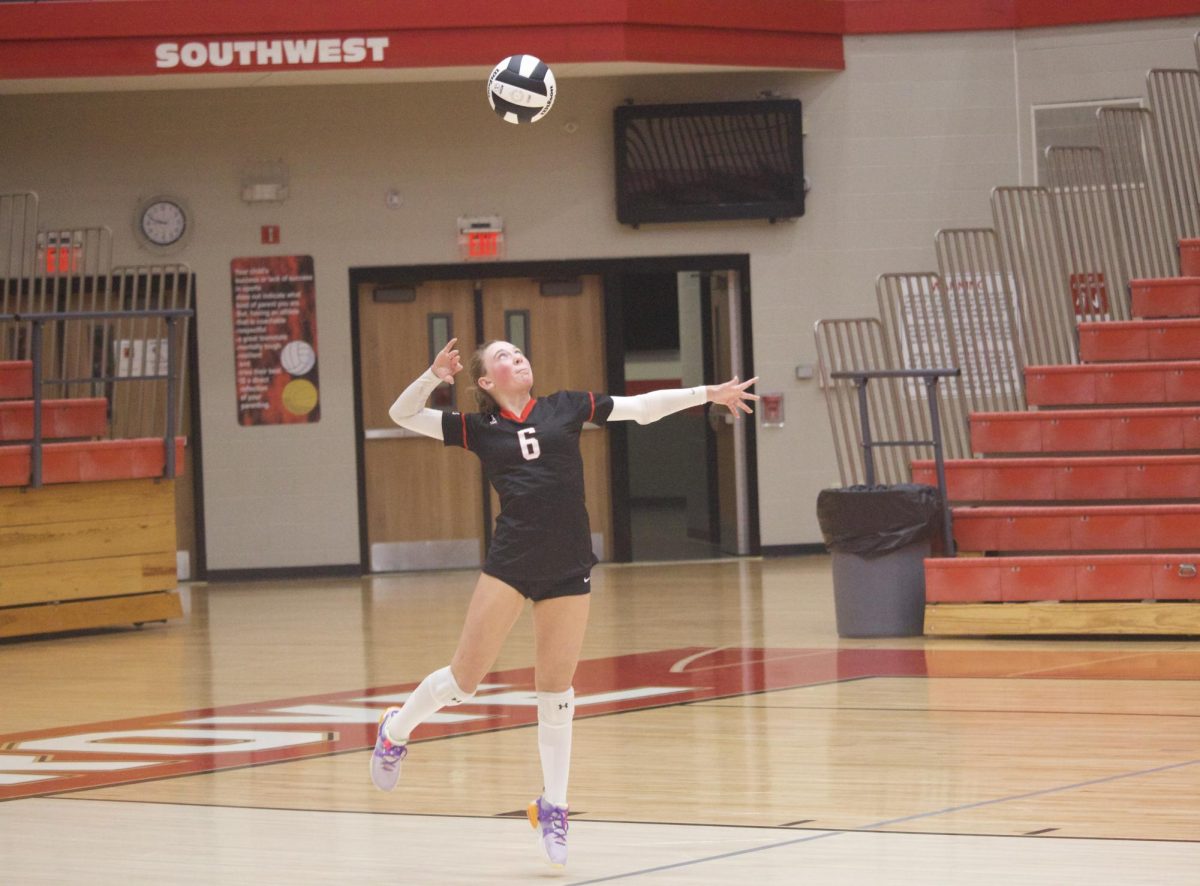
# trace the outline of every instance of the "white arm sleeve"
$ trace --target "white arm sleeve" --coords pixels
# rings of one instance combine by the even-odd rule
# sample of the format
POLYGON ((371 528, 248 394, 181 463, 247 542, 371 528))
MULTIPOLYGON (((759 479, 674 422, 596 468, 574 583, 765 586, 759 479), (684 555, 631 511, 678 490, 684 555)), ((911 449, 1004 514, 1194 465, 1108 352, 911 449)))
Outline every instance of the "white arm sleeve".
POLYGON ((443 439, 441 411, 423 407, 433 390, 442 382, 428 369, 409 385, 400 395, 389 409, 389 416, 399 426, 439 440, 443 439))
POLYGON ((633 420, 640 424, 648 424, 669 415, 694 406, 702 406, 707 400, 707 389, 704 385, 685 389, 662 389, 634 396, 612 396, 613 408, 608 418, 609 421, 633 420))

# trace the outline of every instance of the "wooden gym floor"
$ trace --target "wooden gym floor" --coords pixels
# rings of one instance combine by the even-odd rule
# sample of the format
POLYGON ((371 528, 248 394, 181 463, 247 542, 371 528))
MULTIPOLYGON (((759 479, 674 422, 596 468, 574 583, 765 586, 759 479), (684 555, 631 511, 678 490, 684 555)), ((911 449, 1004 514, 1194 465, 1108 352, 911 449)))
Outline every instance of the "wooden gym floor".
POLYGON ((453 572, 186 588, 184 620, 143 628, 0 644, 0 868, 2 883, 361 883, 932 884, 1192 884, 1200 867, 1200 651, 1187 640, 840 640, 836 634, 827 557, 599 567, 593 581, 593 617, 578 679, 569 868, 558 874, 541 864, 528 823, 514 815, 540 790, 529 666, 532 661, 530 619, 521 619, 477 703, 420 730, 395 794, 375 792, 367 777, 368 748, 377 711, 449 659, 475 575, 453 572))

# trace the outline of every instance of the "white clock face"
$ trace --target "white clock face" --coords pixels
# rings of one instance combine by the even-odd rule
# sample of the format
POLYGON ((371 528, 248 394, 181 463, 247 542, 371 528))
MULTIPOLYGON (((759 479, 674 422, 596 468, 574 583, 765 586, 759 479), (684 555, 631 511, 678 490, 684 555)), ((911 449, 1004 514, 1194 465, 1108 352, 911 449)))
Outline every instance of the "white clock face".
POLYGON ((184 211, 178 204, 167 200, 159 200, 148 205, 143 209, 139 223, 141 231, 150 243, 161 246, 171 245, 179 241, 185 233, 187 221, 184 211))

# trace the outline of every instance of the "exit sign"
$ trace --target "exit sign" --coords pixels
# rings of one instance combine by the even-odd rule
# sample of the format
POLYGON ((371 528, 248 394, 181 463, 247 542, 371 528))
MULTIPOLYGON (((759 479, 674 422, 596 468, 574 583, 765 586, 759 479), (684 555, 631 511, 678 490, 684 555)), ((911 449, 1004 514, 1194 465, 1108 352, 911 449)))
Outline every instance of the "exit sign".
POLYGON ((503 256, 504 247, 503 220, 498 216, 483 216, 479 217, 459 217, 458 222, 458 241, 461 258, 466 261, 479 261, 498 260, 503 256))

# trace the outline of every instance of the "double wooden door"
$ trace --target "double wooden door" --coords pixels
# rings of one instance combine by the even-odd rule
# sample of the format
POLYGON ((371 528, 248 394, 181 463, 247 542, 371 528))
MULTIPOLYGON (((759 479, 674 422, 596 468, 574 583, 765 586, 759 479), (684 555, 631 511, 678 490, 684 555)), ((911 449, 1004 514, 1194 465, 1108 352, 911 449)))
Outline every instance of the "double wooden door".
MULTIPOLYGON (((527 354, 535 375, 534 396, 565 389, 605 391, 604 332, 601 279, 593 275, 549 284, 527 278, 429 281, 402 287, 361 283, 358 293, 358 323, 368 568, 373 572, 480 566, 491 524, 499 508, 493 492, 485 496, 481 467, 474 455, 394 426, 387 410, 406 386, 424 370, 448 339, 457 336, 465 367, 477 344, 494 339, 510 340, 527 354)), ((581 439, 587 502, 596 553, 603 560, 611 556, 611 515, 608 439, 604 432, 586 428, 581 439)), ((441 385, 426 404, 432 408, 473 412, 470 375, 465 368, 453 385, 441 385)))

